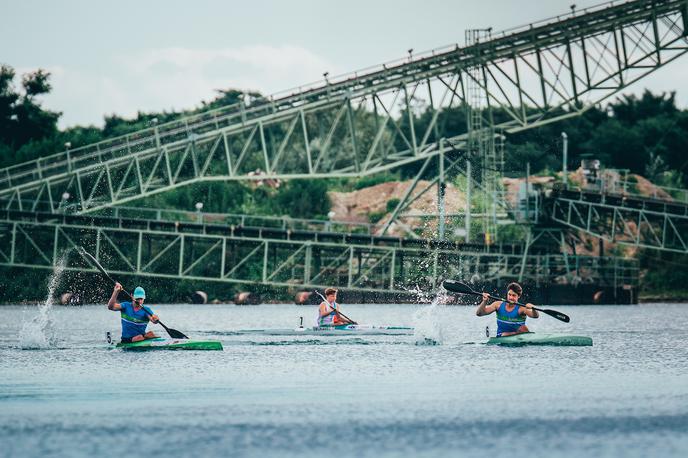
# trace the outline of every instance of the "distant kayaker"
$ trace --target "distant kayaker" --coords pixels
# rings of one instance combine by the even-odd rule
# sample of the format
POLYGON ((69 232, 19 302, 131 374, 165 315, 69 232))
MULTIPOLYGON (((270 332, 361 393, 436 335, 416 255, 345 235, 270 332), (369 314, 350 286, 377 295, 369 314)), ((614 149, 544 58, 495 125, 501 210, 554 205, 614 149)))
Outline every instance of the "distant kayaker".
POLYGON ((356 324, 347 318, 342 316, 339 311, 340 306, 336 303, 337 294, 337 290, 333 288, 329 288, 325 290, 325 298, 327 299, 320 304, 319 309, 318 326, 334 326, 352 324, 356 324))
POLYGON ((158 316, 153 313, 153 311, 143 305, 145 298, 145 290, 140 286, 135 288, 133 295, 134 302, 128 302, 117 303, 117 297, 122 288, 121 283, 116 283, 111 297, 108 303, 108 310, 120 311, 122 331, 121 342, 128 343, 157 338, 158 336, 151 331, 146 331, 147 325, 149 321, 154 323, 158 323, 158 316))
POLYGON ((533 304, 527 303, 525 307, 516 305, 522 293, 522 287, 517 283, 510 283, 507 288, 507 301, 495 301, 489 304, 489 293, 482 292, 483 298, 476 311, 476 316, 484 316, 496 312, 497 314, 497 336, 505 336, 528 332, 529 331, 526 325, 526 317, 539 318, 539 313, 533 309, 533 304))

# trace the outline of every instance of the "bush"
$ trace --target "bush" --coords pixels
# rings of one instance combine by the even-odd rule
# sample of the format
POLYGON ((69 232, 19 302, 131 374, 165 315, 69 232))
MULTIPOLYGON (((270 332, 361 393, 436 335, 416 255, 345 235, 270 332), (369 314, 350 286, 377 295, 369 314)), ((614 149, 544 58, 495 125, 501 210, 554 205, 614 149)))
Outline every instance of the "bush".
POLYGON ((396 208, 400 201, 401 200, 397 198, 393 198, 388 201, 386 205, 387 212, 393 212, 396 208))
POLYGON ((293 217, 298 218, 312 218, 327 215, 331 207, 331 202, 327 194, 328 186, 326 180, 294 180, 289 182, 284 186, 280 188, 275 198, 280 210, 293 217))
POLYGON ((382 211, 378 211, 376 212, 372 212, 368 214, 368 218, 370 222, 370 223, 375 224, 381 220, 386 214, 388 212, 382 211))

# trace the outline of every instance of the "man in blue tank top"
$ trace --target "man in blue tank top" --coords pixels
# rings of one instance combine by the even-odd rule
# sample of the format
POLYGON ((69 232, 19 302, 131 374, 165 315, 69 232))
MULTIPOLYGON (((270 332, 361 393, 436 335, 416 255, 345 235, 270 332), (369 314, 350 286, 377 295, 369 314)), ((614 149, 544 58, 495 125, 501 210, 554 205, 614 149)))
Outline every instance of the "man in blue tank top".
POLYGON ((516 305, 522 293, 522 287, 517 283, 510 283, 507 288, 507 302, 501 301, 495 301, 489 304, 489 294, 483 291, 483 299, 476 311, 476 316, 484 316, 496 312, 497 314, 497 337, 512 335, 527 332, 529 331, 525 323, 526 317, 539 318, 539 313, 531 307, 534 305, 528 302, 525 307, 516 305))
POLYGON ((149 308, 144 306, 145 296, 145 292, 143 288, 139 286, 134 291, 133 298, 134 302, 127 302, 117 303, 117 297, 122 288, 121 284, 117 283, 116 284, 108 304, 108 310, 120 311, 122 331, 121 342, 128 343, 157 338, 158 336, 151 331, 146 331, 147 325, 149 321, 154 323, 158 323, 158 317, 149 308))

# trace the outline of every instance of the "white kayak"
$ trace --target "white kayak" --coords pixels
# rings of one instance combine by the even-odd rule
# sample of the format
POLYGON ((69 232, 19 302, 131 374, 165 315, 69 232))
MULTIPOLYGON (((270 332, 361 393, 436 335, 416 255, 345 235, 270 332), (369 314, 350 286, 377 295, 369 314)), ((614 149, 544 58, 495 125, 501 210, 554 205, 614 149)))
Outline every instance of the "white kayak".
POLYGON ((414 328, 410 327, 396 326, 389 326, 367 325, 357 324, 353 325, 327 326, 306 327, 300 326, 295 328, 287 329, 255 329, 238 331, 243 334, 279 335, 284 336, 300 335, 317 336, 335 336, 358 335, 410 335, 414 333, 414 328))

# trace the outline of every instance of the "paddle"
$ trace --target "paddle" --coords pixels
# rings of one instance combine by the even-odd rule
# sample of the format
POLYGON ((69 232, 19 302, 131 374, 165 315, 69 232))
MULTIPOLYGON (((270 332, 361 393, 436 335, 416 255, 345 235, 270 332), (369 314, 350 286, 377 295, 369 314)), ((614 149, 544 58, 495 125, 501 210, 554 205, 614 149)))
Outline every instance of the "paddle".
MULTIPOLYGON (((462 294, 467 294, 479 296, 483 294, 474 290, 467 284, 454 280, 445 280, 443 283, 444 288, 449 291, 462 294)), ((568 323, 571 319, 567 315, 557 311, 549 309, 543 309, 532 307, 535 310, 544 313, 564 322, 568 323)), ((504 299, 498 298, 490 295, 489 297, 494 300, 500 301, 504 301, 504 299)), ((523 303, 516 302, 516 305, 527 307, 523 303)))
MULTIPOLYGON (((94 266, 108 279, 113 283, 117 283, 105 270, 95 258, 89 253, 85 251, 82 247, 78 246, 76 251, 90 263, 94 266)), ((169 328, 163 324, 159 319, 158 323, 164 328, 171 338, 178 339, 189 339, 189 337, 177 330, 169 328)), ((130 297, 133 302, 134 300, 133 296, 129 292, 124 289, 121 290, 130 297)), ((143 310, 147 315, 151 316, 147 309, 144 306, 143 310)))
MULTIPOLYGON (((338 314, 349 321, 351 325, 352 324, 358 324, 358 323, 352 320, 342 313, 335 309, 336 313, 338 314)), ((324 301, 329 304, 329 303, 325 297, 317 290, 314 290, 315 293, 319 295, 322 299, 324 301)))

